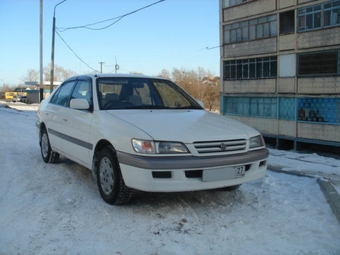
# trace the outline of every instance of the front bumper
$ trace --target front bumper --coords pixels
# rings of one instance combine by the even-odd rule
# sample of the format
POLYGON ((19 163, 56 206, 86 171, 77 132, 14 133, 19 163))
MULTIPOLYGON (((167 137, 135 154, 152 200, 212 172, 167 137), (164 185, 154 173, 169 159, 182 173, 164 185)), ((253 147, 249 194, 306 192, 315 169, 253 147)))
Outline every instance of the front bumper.
POLYGON ((189 191, 211 189, 232 186, 255 180, 261 178, 265 175, 269 153, 267 149, 263 149, 252 151, 245 153, 232 155, 196 157, 192 156, 158 157, 149 157, 129 154, 121 152, 117 152, 118 159, 120 164, 121 171, 126 185, 131 188, 144 191, 159 192, 166 192, 189 191), (220 169, 228 169, 235 166, 245 166, 246 170, 244 177, 227 179, 212 181, 203 181, 202 174, 205 171, 220 169))

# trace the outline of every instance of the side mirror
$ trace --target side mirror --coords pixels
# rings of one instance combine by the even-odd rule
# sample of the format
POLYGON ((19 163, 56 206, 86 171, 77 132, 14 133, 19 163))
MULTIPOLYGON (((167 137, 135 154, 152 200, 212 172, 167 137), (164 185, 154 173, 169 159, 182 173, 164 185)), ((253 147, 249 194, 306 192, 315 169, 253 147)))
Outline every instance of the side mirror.
POLYGON ((71 99, 70 104, 70 108, 74 109, 83 110, 89 110, 90 106, 88 101, 85 99, 71 99))

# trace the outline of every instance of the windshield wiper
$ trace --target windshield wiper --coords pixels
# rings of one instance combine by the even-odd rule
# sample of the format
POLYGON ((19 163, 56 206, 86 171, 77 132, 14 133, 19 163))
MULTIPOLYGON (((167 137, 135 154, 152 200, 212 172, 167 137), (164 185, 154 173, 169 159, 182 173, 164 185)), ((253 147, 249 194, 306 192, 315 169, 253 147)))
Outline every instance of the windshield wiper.
POLYGON ((137 106, 133 106, 125 107, 125 109, 170 109, 170 108, 165 106, 149 105, 141 105, 137 106))
POLYGON ((170 109, 174 110, 185 109, 202 109, 201 107, 195 106, 191 106, 175 107, 171 107, 156 105, 141 105, 137 106, 136 105, 132 106, 128 106, 123 108, 124 109, 170 109))
POLYGON ((195 106, 182 106, 184 107, 179 107, 173 109, 203 109, 201 107, 195 106))

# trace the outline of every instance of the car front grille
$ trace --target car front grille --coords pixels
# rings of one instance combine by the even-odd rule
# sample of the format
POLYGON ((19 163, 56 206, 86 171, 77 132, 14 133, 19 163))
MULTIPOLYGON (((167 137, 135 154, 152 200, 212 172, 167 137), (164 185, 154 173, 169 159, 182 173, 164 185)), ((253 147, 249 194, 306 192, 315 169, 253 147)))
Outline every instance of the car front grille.
POLYGON ((193 144, 199 155, 200 154, 218 153, 231 154, 237 152, 241 152, 246 150, 246 140, 244 139, 238 139, 236 140, 216 141, 211 141, 205 142, 207 141, 201 142, 194 142, 193 144))

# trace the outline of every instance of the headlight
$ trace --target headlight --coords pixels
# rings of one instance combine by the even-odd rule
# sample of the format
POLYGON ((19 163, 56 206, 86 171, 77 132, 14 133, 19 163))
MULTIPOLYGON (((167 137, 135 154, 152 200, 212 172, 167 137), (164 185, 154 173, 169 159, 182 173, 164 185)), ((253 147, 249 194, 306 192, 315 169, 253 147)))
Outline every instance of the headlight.
POLYGON ((133 147, 136 152, 145 153, 151 154, 156 153, 156 149, 155 145, 153 141, 140 140, 132 139, 132 145, 133 147))
POLYGON ((171 153, 169 154, 176 153, 188 153, 188 151, 185 145, 181 143, 177 142, 156 142, 156 148, 158 148, 158 153, 166 154, 171 153))
POLYGON ((148 140, 144 140, 132 139, 132 145, 135 151, 140 153, 151 154, 172 154, 183 153, 187 153, 189 152, 185 145, 179 142, 152 141, 148 140))
POLYGON ((264 146, 264 141, 261 135, 258 136, 250 138, 249 146, 250 150, 251 148, 260 147, 264 146))

